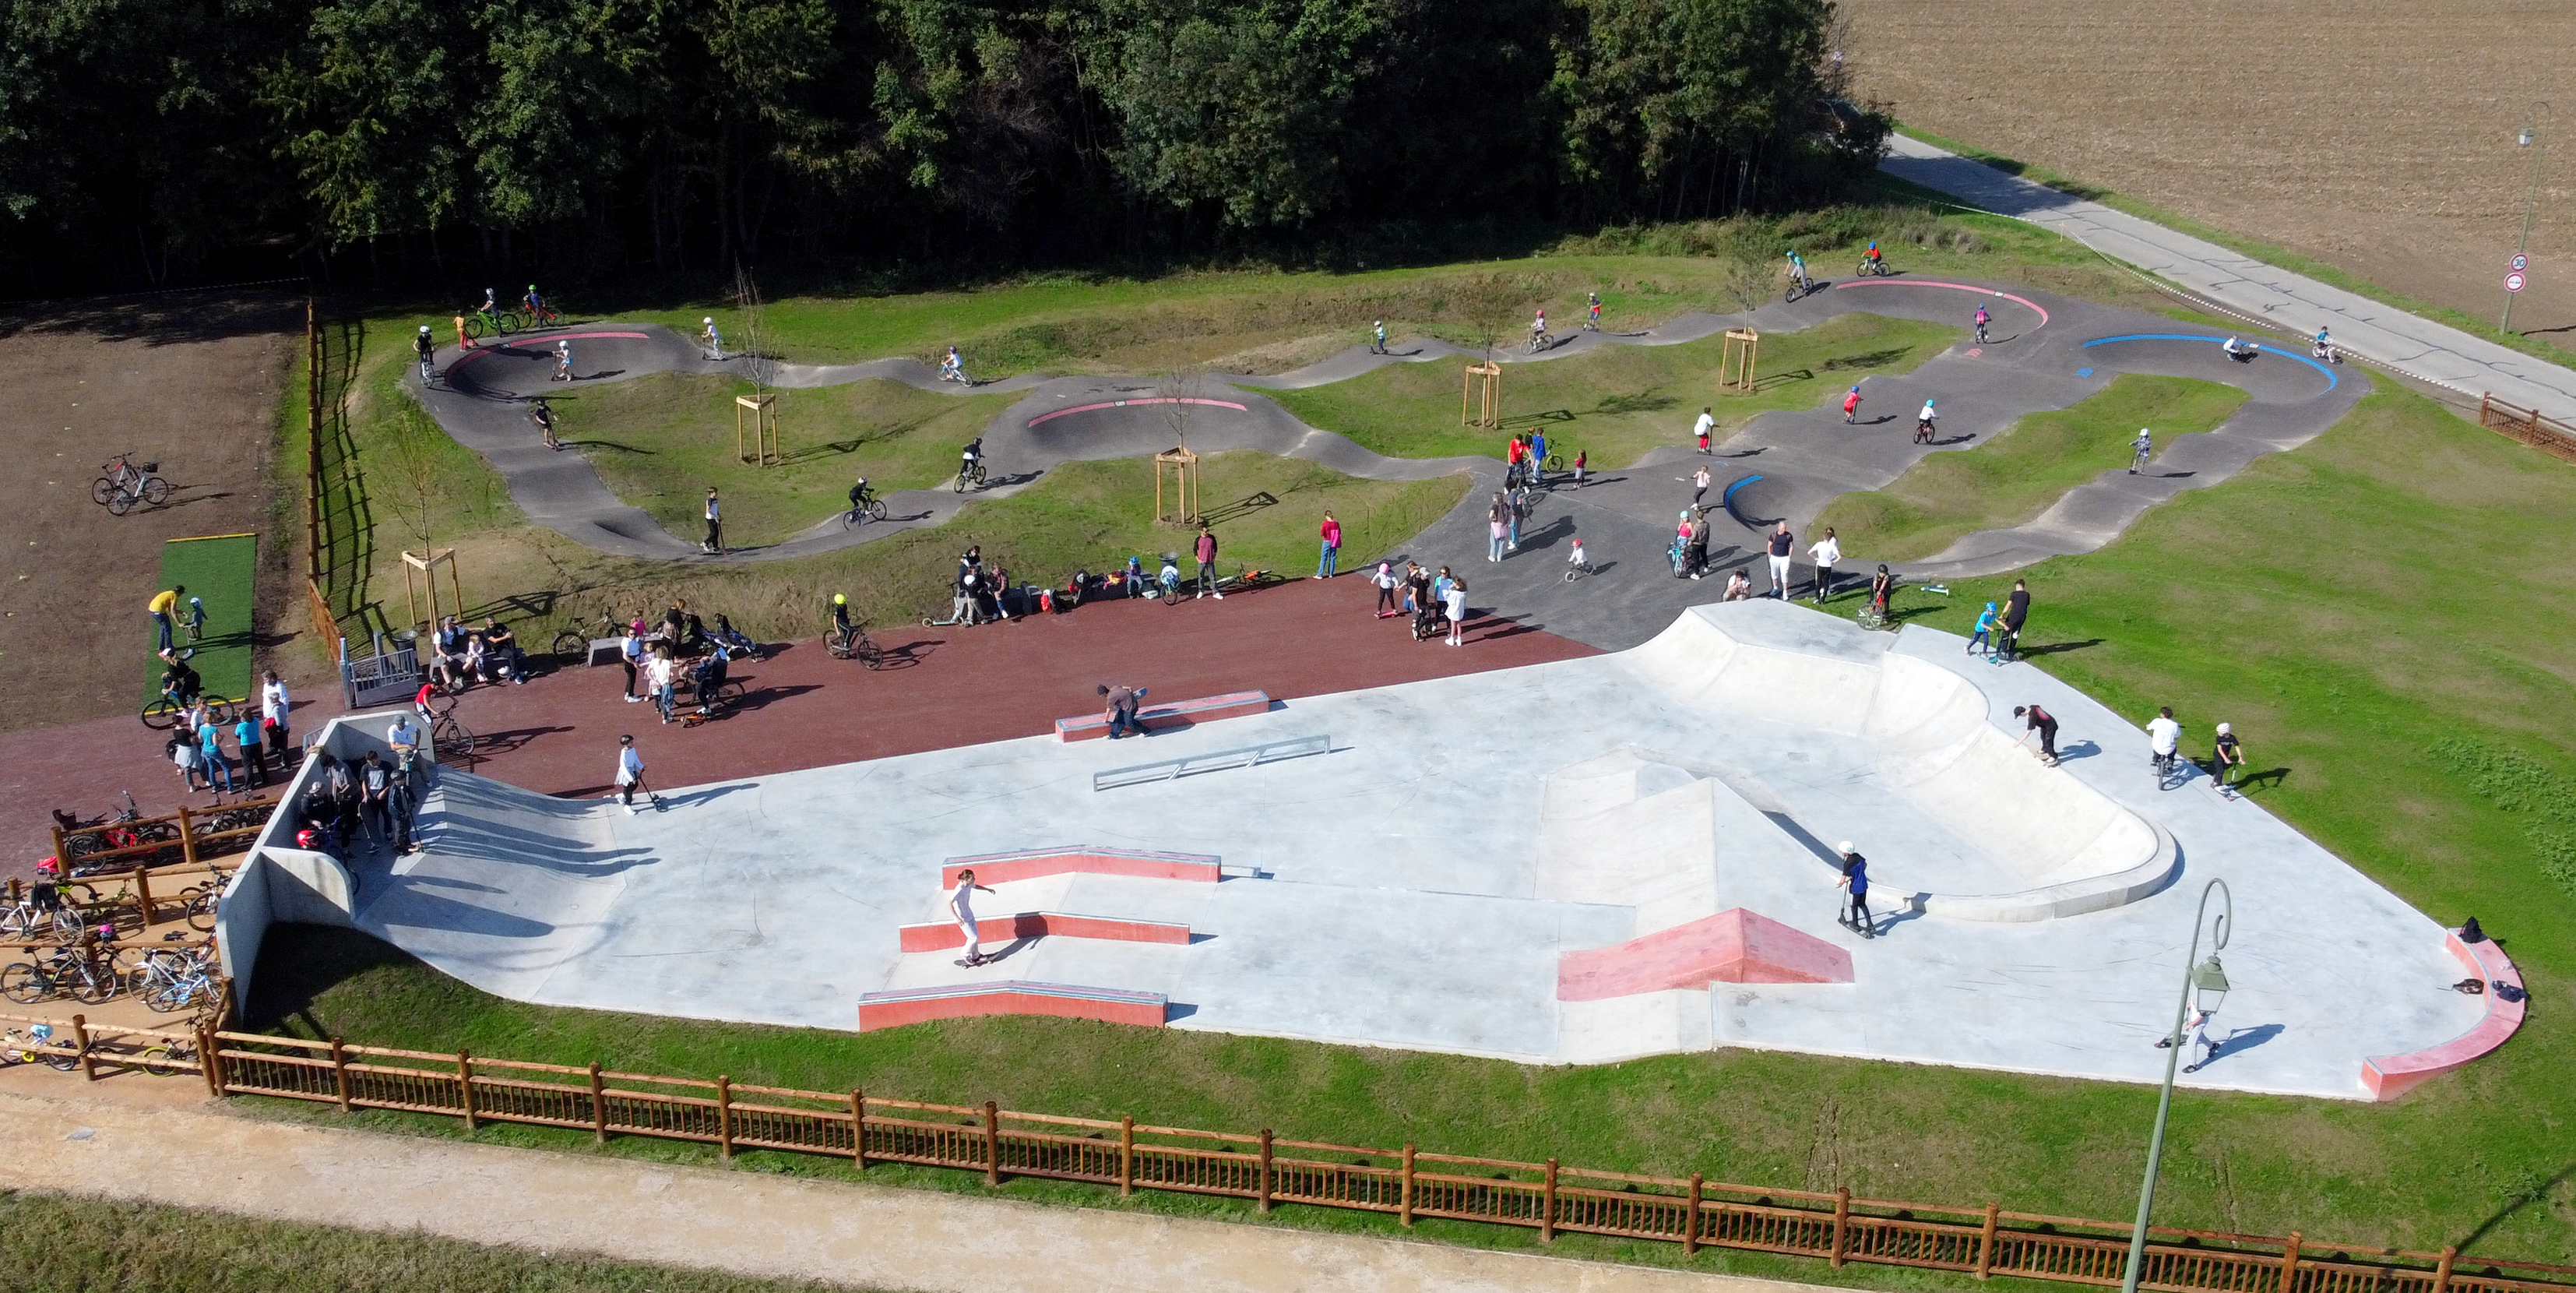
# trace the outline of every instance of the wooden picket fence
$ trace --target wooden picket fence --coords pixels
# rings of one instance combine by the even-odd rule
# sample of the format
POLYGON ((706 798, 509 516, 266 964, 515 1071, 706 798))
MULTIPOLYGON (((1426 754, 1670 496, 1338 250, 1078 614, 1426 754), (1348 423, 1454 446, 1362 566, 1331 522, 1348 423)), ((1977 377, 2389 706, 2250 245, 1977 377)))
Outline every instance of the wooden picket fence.
MULTIPOLYGON (((2099 1285, 2121 1282, 2129 1227, 2113 1222, 1855 1197, 1849 1192, 1774 1189, 1656 1176, 1391 1149, 1139 1124, 872 1097, 857 1089, 828 1093, 545 1064, 226 1032, 209 1033, 209 1090, 460 1118, 468 1130, 491 1121, 587 1130, 599 1141, 625 1134, 712 1144, 726 1158, 745 1150, 789 1151, 847 1160, 856 1168, 899 1163, 977 1172, 992 1186, 1011 1176, 1094 1183, 1128 1196, 1140 1189, 1248 1199, 1262 1212, 1287 1203, 1391 1214, 1405 1227, 1430 1217, 1534 1229, 1544 1242, 1572 1233, 1818 1258, 1835 1265, 1859 1262, 2099 1285)), ((2576 1288, 2576 1267, 2462 1258, 2454 1248, 2435 1253, 2162 1227, 2151 1232, 2142 1287, 2201 1293, 2563 1293, 2576 1288)))
POLYGON ((203 860, 245 851, 265 827, 276 802, 272 796, 258 796, 204 810, 183 806, 174 814, 141 818, 127 822, 110 821, 66 831, 58 825, 51 828, 55 854, 84 879, 119 880, 138 867, 154 869, 200 865, 203 860), (119 832, 137 837, 140 842, 122 847, 106 847, 119 832))
POLYGON ((2566 460, 2576 461, 2576 425, 2545 416, 2536 409, 2517 406, 2487 393, 2482 395, 2479 416, 2480 425, 2566 460))

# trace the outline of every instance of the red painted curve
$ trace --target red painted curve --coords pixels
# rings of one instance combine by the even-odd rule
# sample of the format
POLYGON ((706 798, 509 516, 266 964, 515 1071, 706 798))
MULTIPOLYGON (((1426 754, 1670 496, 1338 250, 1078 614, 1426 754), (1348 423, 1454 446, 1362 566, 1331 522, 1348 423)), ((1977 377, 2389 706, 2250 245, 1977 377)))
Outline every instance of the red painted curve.
MULTIPOLYGON (((1066 937, 1154 944, 1187 945, 1192 935, 1188 925, 1046 912, 1026 912, 978 920, 978 933, 988 941, 1050 937, 1066 937)), ((898 926, 901 951, 907 954, 948 950, 965 945, 963 930, 952 921, 898 926)))
POLYGON ((1049 412, 1027 421, 1026 426, 1031 428, 1053 419, 1074 414, 1110 408, 1166 404, 1192 404, 1226 408, 1238 411, 1247 411, 1247 406, 1241 403, 1197 397, 1147 397, 1134 399, 1092 403, 1049 412))
POLYGON ((1847 950, 1743 908, 1736 908, 1606 948, 1564 952, 1560 957, 1559 1001, 1596 1001, 1654 991, 1706 987, 1713 981, 1740 983, 1853 983, 1853 963, 1847 950))
POLYGON ((1008 1015, 1031 1015, 1086 1019, 1156 1028, 1163 1027, 1168 1004, 1165 994, 1013 980, 989 983, 863 993, 857 1007, 859 1031, 864 1032, 942 1019, 1008 1015))
POLYGON ((1065 847, 950 858, 942 868, 942 888, 953 888, 962 870, 973 869, 982 884, 1003 883, 1068 873, 1097 874, 1214 883, 1220 880, 1219 858, 1212 856, 1081 846, 1065 847))
MULTIPOLYGON (((1149 731, 1186 727, 1200 722, 1265 713, 1272 703, 1266 692, 1249 691, 1141 707, 1138 713, 1139 722, 1149 731)), ((1105 738, 1109 730, 1105 714, 1056 719, 1056 733, 1062 742, 1105 738)))
POLYGON ((1969 284, 1927 280, 1892 280, 1870 279, 1836 283, 1835 290, 1878 287, 1883 288, 1925 287, 1964 291, 1977 295, 2012 301, 2034 311, 2039 315, 2043 327, 2050 321, 2049 312, 2043 307, 2019 295, 1969 284))
POLYGON ((2468 968, 2472 976, 2487 981, 2486 1010, 2479 1024, 2463 1035, 2441 1045, 2407 1054, 2365 1058, 2362 1077, 2375 1100, 2389 1100, 2432 1078, 2453 1072, 2501 1047, 2519 1029, 2527 1013, 2527 1001, 2507 1001, 2497 994, 2494 986, 2500 982, 2521 990, 2523 981, 2512 961, 2492 939, 2465 945, 2454 931, 2447 938, 2448 949, 2468 968))
MULTIPOLYGON (((528 338, 529 342, 540 343, 562 340, 615 339, 650 339, 650 334, 640 332, 602 331, 575 333, 551 334, 541 338, 528 338)), ((482 356, 519 347, 523 342, 506 340, 491 344, 477 345, 450 363, 445 371, 449 373, 482 356)))

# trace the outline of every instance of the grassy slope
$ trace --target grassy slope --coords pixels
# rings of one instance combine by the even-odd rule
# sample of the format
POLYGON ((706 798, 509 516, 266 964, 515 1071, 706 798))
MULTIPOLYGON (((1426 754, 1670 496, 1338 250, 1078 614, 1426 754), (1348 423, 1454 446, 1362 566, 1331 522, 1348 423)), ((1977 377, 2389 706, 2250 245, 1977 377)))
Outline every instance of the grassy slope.
POLYGON ((748 381, 660 374, 596 388, 575 400, 560 401, 559 434, 578 446, 618 496, 645 509, 675 534, 699 538, 705 488, 722 489, 727 540, 738 547, 784 540, 843 509, 851 481, 864 474, 880 492, 944 484, 954 475, 958 449, 1016 397, 1006 395, 950 396, 922 392, 894 381, 870 380, 837 387, 776 392, 784 463, 763 468, 736 460, 735 397, 753 390, 748 381))
POLYGON ((1701 406, 1717 410, 1721 437, 1763 411, 1811 406, 1868 374, 1910 371, 1963 335, 1958 328, 1851 313, 1802 331, 1764 335, 1755 396, 1715 395, 1723 341, 1718 336, 1679 346, 1602 348, 1579 356, 1506 368, 1502 380, 1505 432, 1459 426, 1460 363, 1396 365, 1327 386, 1275 393, 1275 398, 1309 424, 1341 433, 1378 452, 1403 458, 1479 454, 1500 457, 1504 433, 1537 430, 1548 435, 1550 452, 1571 462, 1578 450, 1588 450, 1596 468, 1623 468, 1653 446, 1684 443, 1701 406))
POLYGON ((2027 416, 2002 433, 1963 452, 1931 454, 1883 490, 1842 495, 1827 506, 1815 526, 1834 528, 1845 550, 1876 560, 1914 560, 1932 556, 1975 529, 2018 525, 2034 519, 2069 490, 2127 462, 2136 427, 2151 425, 2164 446, 2181 434, 2210 431, 2231 416, 2247 397, 2236 387, 2173 377, 2124 374, 2090 397, 2066 409, 2027 416))
POLYGON ((255 1289, 265 1293, 405 1293, 433 1289, 544 1290, 548 1293, 786 1293, 840 1287, 801 1282, 775 1282, 582 1256, 555 1257, 515 1248, 471 1244, 419 1234, 392 1234, 242 1218, 225 1213, 13 1192, 0 1195, 0 1255, 17 1287, 32 1290, 148 1290, 152 1293, 219 1293, 255 1289))
MULTIPOLYGON (((2317 443, 2158 509, 2103 552, 2034 568, 2036 660, 2126 714, 2171 702, 2199 741, 2222 716, 2246 735, 2257 769, 2290 769, 2262 802, 2440 920, 2477 914, 2506 939, 2545 1004, 2576 968, 2576 884, 2547 881, 2536 859, 2556 821, 2576 825, 2576 751, 2569 742, 2576 641, 2534 626, 2568 624, 2576 593, 2550 577, 2576 557, 2576 473, 2402 393, 2381 392, 2317 443), (2527 758, 2519 777, 2460 775, 2432 752, 2448 736, 2527 758), (2455 597, 2462 555, 2485 551, 2512 535, 2513 562, 2473 568, 2493 597, 2455 597)), ((279 939, 257 978, 291 1026, 387 1044, 613 1066, 961 1102, 993 1098, 1010 1107, 1386 1145, 1409 1140, 1458 1152, 1799 1186, 1847 1185, 1868 1194, 2117 1218, 2131 1205, 2154 1093, 2139 1087, 1733 1050, 1579 1069, 1039 1020, 961 1021, 862 1037, 624 1017, 502 1003, 411 963, 325 936, 299 966, 279 939)), ((2475 1252, 2551 1260, 2576 1247, 2576 1204, 2565 1184, 2576 1128, 2556 1092, 2576 1053, 2576 1027, 2545 1007, 2502 1054, 2390 1106, 2236 1095, 2179 1094, 2158 1217, 2168 1223, 2428 1248, 2473 1239, 2475 1252)), ((1954 631, 2001 580, 1964 584, 1947 600, 1909 591, 1900 611, 1954 631)), ((1037 1197, 1091 1198, 1083 1190, 1015 1185, 1037 1197)), ((2303 919, 2302 912, 2244 912, 2251 922, 2303 919)), ((629 1146, 621 1152, 685 1156, 687 1148, 629 1146)))

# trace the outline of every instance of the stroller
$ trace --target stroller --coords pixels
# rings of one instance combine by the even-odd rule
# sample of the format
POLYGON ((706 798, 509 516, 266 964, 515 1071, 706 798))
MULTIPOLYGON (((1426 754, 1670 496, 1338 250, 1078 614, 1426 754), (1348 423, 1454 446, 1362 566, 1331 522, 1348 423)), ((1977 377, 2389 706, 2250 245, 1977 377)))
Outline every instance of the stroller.
POLYGON ((724 614, 719 613, 716 618, 716 627, 712 640, 732 657, 757 661, 761 653, 759 646, 746 635, 735 629, 724 614))

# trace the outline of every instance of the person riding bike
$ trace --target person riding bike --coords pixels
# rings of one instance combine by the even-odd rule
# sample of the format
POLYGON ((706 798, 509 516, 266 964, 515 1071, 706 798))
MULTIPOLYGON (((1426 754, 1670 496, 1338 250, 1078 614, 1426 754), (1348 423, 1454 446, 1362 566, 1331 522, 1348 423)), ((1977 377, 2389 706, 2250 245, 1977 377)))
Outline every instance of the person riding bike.
POLYGON ((1877 242, 1873 239, 1868 243, 1865 253, 1865 259, 1871 272, 1875 274, 1883 273, 1883 254, 1877 242))
POLYGON ((1802 291, 1812 290, 1812 282, 1808 274, 1806 263, 1798 250, 1792 248, 1787 253, 1792 279, 1802 291))
POLYGON ((2241 342, 2236 336, 2230 336, 2222 344, 2222 348, 2230 358, 2243 362, 2249 362, 2255 353, 2259 351, 2259 345, 2241 342))
POLYGON ((847 496, 853 515, 862 511, 875 499, 868 478, 860 477, 848 492, 847 496))
POLYGON ((428 325, 420 325, 413 342, 419 365, 422 383, 426 387, 432 382, 436 345, 428 325))
POLYGON ((1585 325, 1585 330, 1600 331, 1601 300, 1596 293, 1587 293, 1588 316, 1585 325))
POLYGON ((161 654, 165 665, 160 681, 160 693, 183 708, 192 707, 202 694, 202 680, 191 666, 171 652, 166 651, 161 654))
POLYGON ((2315 358, 2331 362, 2336 358, 2335 344, 2328 330, 2322 325, 2313 339, 2312 352, 2315 358))
POLYGON ((831 628, 832 634, 846 638, 852 630, 852 624, 845 594, 835 593, 832 598, 830 614, 831 628))
POLYGON ((1980 344, 1988 343, 1988 327, 1991 320, 1990 313, 1984 305, 1980 303, 1974 316, 1975 340, 1980 344))
POLYGON ((1536 312, 1532 322, 1529 326, 1531 349, 1536 350, 1549 334, 1543 307, 1536 312))
POLYGON ((971 384, 963 372, 961 355, 956 347, 951 345, 940 365, 939 374, 940 380, 971 384))
POLYGON ((960 479, 971 478, 982 457, 981 439, 979 435, 963 447, 961 454, 960 479))

